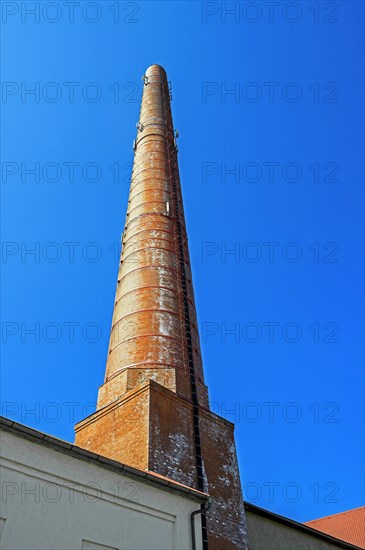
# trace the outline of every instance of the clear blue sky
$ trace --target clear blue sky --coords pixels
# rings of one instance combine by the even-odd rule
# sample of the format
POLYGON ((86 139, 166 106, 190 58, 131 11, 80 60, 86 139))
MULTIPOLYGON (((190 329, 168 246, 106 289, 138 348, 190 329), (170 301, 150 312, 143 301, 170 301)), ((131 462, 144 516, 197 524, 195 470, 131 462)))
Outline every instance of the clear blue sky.
POLYGON ((3 415, 72 442, 74 423, 93 411, 98 387, 103 380, 118 264, 117 243, 123 230, 143 73, 150 63, 163 64, 172 82, 174 122, 179 131, 179 158, 206 378, 214 411, 235 422, 240 469, 246 500, 302 522, 364 504, 363 453, 363 267, 362 263, 363 189, 363 2, 239 2, 236 14, 225 13, 221 2, 86 2, 74 3, 40 1, 37 14, 28 13, 35 2, 2 2, 3 129, 2 152, 3 234, 3 366, 2 385, 3 415))

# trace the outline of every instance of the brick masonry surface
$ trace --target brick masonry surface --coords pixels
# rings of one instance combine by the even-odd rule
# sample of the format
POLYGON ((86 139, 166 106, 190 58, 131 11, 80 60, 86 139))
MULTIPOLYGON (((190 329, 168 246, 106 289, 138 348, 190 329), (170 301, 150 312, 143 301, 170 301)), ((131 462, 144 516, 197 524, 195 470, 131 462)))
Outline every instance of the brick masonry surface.
POLYGON ((177 159, 176 137, 173 129, 168 82, 164 68, 153 64, 146 72, 137 136, 134 144, 135 154, 115 300, 105 379, 99 390, 97 411, 76 426, 76 444, 92 451, 135 467, 150 470, 192 487, 207 491, 213 498, 212 508, 206 515, 209 550, 240 550, 248 548, 245 519, 232 424, 209 411, 208 392, 204 380, 192 279, 177 159))

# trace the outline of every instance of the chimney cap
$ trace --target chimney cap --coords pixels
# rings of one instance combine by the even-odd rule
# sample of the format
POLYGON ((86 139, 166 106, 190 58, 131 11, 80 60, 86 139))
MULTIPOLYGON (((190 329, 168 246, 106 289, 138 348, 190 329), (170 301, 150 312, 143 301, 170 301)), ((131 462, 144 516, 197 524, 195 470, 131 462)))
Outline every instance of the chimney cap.
POLYGON ((165 74, 166 74, 166 72, 164 68, 161 65, 157 64, 152 64, 147 68, 146 73, 159 71, 165 74))

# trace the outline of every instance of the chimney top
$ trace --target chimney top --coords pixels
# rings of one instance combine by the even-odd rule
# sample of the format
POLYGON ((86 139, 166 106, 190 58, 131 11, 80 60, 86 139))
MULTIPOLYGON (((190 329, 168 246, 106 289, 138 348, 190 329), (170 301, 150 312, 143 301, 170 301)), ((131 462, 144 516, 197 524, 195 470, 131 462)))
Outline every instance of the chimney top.
POLYGON ((146 71, 146 75, 151 72, 159 72, 165 75, 166 73, 165 69, 160 65, 158 64, 153 64, 149 66, 146 71))

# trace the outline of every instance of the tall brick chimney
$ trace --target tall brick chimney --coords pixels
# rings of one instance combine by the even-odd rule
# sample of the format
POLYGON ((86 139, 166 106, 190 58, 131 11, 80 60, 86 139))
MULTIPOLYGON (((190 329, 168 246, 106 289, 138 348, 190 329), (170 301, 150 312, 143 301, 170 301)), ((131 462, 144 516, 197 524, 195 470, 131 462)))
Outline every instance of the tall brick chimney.
POLYGON ((104 385, 99 388, 97 411, 76 425, 76 445, 132 466, 152 471, 208 493, 213 497, 212 508, 202 517, 204 548, 211 550, 240 550, 248 548, 243 504, 233 432, 233 424, 211 412, 203 372, 177 157, 177 149, 170 104, 170 91, 165 71, 160 65, 152 65, 146 70, 137 136, 134 145, 135 155, 125 228, 122 238, 122 249, 104 385))

